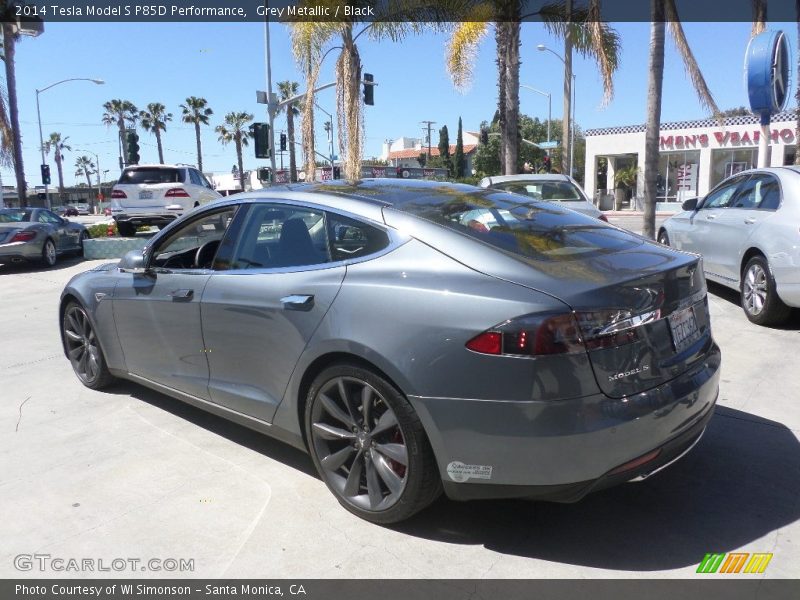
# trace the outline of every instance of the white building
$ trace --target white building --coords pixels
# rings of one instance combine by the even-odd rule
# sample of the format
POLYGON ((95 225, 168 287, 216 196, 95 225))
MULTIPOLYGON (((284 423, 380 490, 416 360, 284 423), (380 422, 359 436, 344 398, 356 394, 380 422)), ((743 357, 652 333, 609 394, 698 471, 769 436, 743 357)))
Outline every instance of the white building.
MULTIPOLYGON (((665 123, 660 127, 660 143, 658 193, 659 208, 670 210, 687 198, 705 195, 722 180, 734 173, 757 166, 760 132, 759 117, 752 115, 725 118, 723 125, 715 119, 665 123)), ((645 125, 630 125, 586 130, 586 157, 585 186, 587 194, 593 198, 613 193, 615 170, 633 165, 643 170, 645 147, 645 125)), ((773 115, 770 127, 771 134, 769 166, 793 164, 797 146, 797 116, 793 110, 773 115)), ((634 193, 640 199, 644 193, 644 178, 639 175, 634 193)))

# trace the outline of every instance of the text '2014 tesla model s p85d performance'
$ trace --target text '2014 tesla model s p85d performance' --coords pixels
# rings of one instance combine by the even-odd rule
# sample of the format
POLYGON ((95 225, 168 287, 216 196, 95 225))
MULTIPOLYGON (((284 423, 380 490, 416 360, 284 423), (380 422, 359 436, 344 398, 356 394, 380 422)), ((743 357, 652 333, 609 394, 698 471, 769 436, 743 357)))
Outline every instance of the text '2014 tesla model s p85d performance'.
POLYGON ((698 258, 660 245, 575 212, 503 192, 453 184, 378 179, 274 187, 208 204, 166 227, 140 252, 74 277, 62 293, 60 317, 64 349, 83 384, 99 389, 118 377, 129 379, 308 450, 322 479, 345 508, 372 522, 387 523, 403 520, 431 503, 442 491, 457 500, 519 497, 572 502, 601 487, 646 477, 682 456, 698 441, 714 409, 721 356, 711 334, 705 284, 698 258), (472 227, 464 215, 491 212, 490 226, 472 227))

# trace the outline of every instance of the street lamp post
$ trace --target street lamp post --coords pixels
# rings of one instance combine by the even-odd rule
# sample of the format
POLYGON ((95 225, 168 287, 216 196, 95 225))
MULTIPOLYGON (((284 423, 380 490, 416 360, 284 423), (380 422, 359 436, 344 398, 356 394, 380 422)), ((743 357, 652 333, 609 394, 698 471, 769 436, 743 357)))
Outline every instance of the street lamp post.
POLYGON ((575 126, 575 83, 576 75, 572 72, 571 63, 568 67, 566 60, 559 54, 543 44, 538 44, 536 50, 549 52, 555 56, 564 64, 565 70, 565 87, 571 83, 571 88, 565 96, 565 100, 571 105, 571 119, 570 118, 569 110, 565 111, 564 117, 571 120, 570 130, 569 151, 570 149, 569 166, 569 175, 573 175, 574 171, 574 148, 575 126), (568 96, 570 90, 572 98, 568 96))
POLYGON ((524 88, 537 93, 541 95, 546 96, 548 100, 548 110, 547 133, 547 141, 550 142, 551 140, 551 101, 552 97, 550 93, 544 92, 530 86, 524 84, 520 84, 520 88, 524 88))
MULTIPOLYGON (((45 165, 45 156, 43 135, 39 96, 41 93, 56 86, 67 82, 76 81, 89 81, 99 85, 105 84, 104 80, 89 78, 68 78, 49 85, 43 88, 35 90, 36 94, 36 102, 38 125, 40 137, 41 165, 45 165)), ((45 189, 46 207, 48 210, 52 208, 49 195, 49 184, 45 183, 44 185, 45 189)))

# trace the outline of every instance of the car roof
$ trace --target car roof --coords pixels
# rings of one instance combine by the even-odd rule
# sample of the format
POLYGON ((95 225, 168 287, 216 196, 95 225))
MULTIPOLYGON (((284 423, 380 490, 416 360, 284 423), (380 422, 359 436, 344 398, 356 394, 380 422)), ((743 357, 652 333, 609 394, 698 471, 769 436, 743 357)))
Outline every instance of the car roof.
POLYGON ((483 187, 484 183, 488 186, 499 183, 519 181, 551 181, 572 182, 573 180, 565 174, 548 173, 546 174, 526 174, 506 175, 485 177, 480 183, 483 187))

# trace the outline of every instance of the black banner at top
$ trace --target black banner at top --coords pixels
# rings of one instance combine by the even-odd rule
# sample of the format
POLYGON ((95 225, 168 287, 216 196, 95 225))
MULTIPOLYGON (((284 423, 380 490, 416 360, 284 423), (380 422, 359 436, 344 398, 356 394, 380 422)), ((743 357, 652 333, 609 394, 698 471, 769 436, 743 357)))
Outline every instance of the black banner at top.
MULTIPOLYGON (((142 1, 108 0, 0 0, 7 7, 2 20, 22 22, 261 22, 367 22, 377 21, 433 23, 472 21, 515 21, 528 22, 580 20, 596 19, 609 22, 650 22, 652 0, 573 0, 568 13, 563 0, 520 0, 516 2, 494 2, 486 0, 154 0, 142 1)), ((754 17, 753 0, 657 0, 665 4, 674 3, 676 11, 666 10, 668 17, 677 13, 677 18, 684 22, 751 22, 754 17)), ((798 19, 795 0, 769 0, 767 7, 767 20, 773 22, 792 22, 798 19)))

